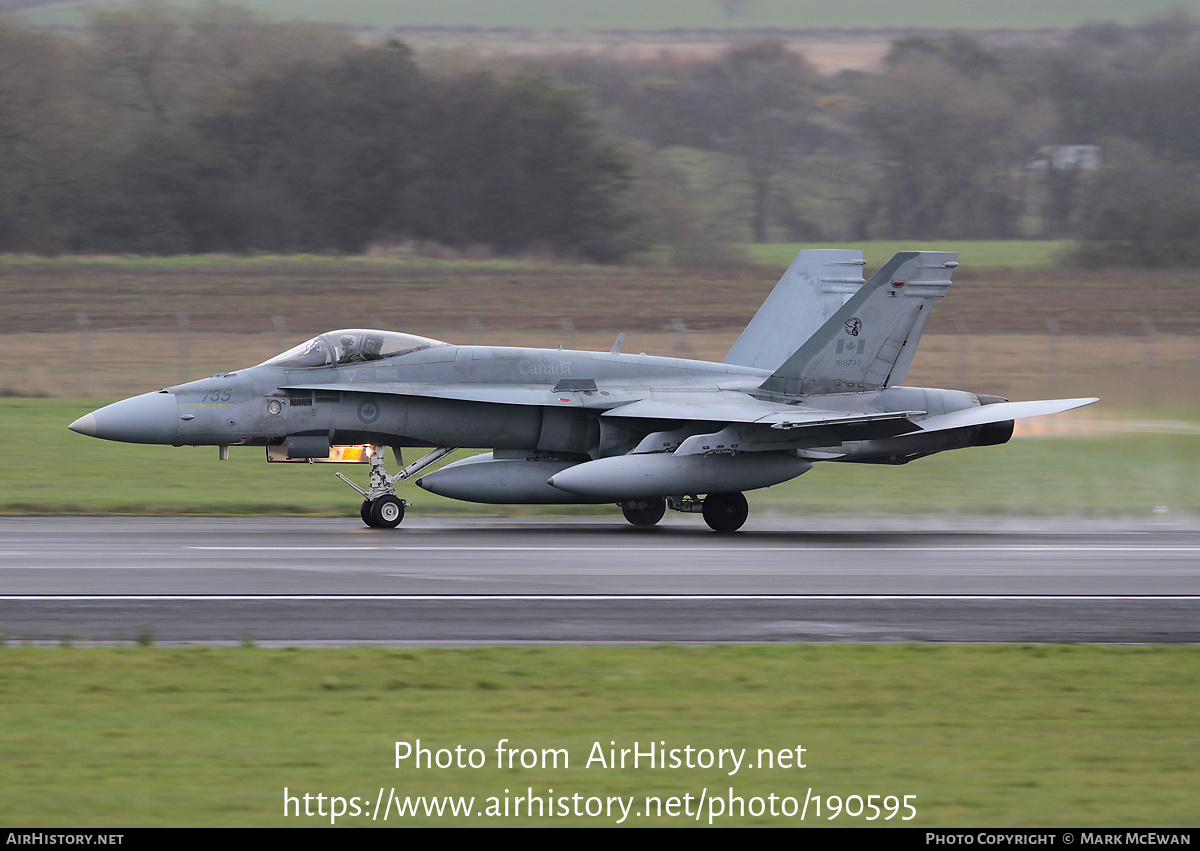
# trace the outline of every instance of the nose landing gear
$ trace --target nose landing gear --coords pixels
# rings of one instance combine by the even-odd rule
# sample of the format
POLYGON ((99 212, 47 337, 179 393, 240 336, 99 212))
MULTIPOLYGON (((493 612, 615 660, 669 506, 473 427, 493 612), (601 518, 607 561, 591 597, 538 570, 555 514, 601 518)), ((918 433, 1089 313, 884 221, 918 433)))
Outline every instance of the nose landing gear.
POLYGON ((396 495, 396 482, 411 478, 432 464, 454 451, 455 447, 441 447, 433 450, 394 475, 387 474, 384 462, 384 446, 372 445, 369 450, 368 457, 371 466, 369 490, 364 490, 340 473, 334 473, 365 498, 360 507, 360 517, 366 526, 373 528, 395 528, 402 522, 408 503, 396 495))

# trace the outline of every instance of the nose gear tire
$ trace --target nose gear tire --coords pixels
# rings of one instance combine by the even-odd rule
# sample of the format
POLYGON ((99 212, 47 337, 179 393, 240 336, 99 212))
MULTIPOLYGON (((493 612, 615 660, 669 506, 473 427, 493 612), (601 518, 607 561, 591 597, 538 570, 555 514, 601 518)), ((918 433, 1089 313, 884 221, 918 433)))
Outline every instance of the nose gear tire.
POLYGON ((394 496, 384 496, 372 502, 371 511, 372 526, 376 528, 396 528, 404 518, 404 503, 398 498, 394 496))

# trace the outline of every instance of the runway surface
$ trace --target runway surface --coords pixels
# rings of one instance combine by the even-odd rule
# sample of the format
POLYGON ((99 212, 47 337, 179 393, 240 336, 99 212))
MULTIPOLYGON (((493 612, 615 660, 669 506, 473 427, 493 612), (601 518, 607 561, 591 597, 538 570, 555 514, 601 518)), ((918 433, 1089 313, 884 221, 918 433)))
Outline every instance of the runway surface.
POLYGON ((1200 523, 1162 520, 1142 522, 821 520, 754 518, 739 535, 716 536, 695 517, 673 516, 654 529, 633 529, 618 518, 493 519, 415 516, 396 530, 368 530, 355 519, 0 517, 0 630, 10 642, 129 642, 143 632, 158 642, 256 642, 262 644, 629 642, 950 641, 1193 643, 1200 641, 1200 523))

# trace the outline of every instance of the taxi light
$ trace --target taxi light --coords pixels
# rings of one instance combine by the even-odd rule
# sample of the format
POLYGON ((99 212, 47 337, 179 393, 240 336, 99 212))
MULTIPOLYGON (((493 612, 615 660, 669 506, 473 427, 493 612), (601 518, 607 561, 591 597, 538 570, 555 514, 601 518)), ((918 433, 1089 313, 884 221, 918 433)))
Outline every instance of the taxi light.
POLYGON ((361 464, 369 463, 370 445, 337 445, 331 446, 327 457, 308 458, 304 457, 288 457, 287 452, 287 444, 283 444, 276 446, 266 446, 267 461, 274 463, 338 463, 361 464))

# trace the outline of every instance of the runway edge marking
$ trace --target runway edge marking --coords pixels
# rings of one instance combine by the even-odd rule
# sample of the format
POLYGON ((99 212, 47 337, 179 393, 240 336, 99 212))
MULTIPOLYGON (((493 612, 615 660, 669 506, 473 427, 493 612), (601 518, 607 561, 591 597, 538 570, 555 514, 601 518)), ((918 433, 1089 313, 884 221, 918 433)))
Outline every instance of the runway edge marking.
POLYGON ((1200 595, 1091 595, 1069 594, 684 594, 234 594, 109 595, 101 594, 29 594, 23 595, 0 595, 0 602, 204 601, 209 602, 269 601, 312 602, 346 601, 464 601, 487 602, 520 601, 560 601, 567 602, 590 601, 719 601, 740 602, 763 601, 992 601, 1199 602, 1200 595))

